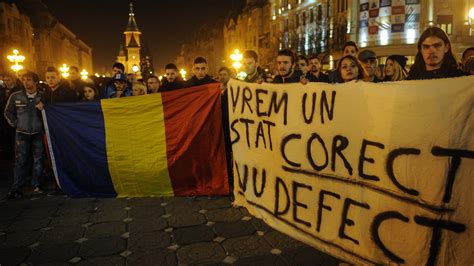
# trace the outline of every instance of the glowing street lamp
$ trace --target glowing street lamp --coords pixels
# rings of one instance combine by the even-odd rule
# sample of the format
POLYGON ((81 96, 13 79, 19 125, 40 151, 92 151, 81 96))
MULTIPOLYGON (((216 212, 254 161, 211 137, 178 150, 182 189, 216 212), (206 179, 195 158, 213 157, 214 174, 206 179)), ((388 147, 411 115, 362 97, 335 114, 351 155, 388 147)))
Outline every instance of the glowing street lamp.
POLYGON ((137 65, 133 65, 132 67, 132 71, 136 73, 137 72, 140 70, 138 66, 137 65))
POLYGON ((243 55, 240 53, 239 49, 235 49, 233 54, 230 55, 230 58, 234 61, 232 65, 236 70, 238 73, 238 71, 242 66, 243 65, 239 62, 243 59, 243 55))
POLYGON ((84 69, 80 72, 81 78, 81 79, 86 80, 88 78, 88 74, 90 74, 84 69))
POLYGON ((473 24, 474 18, 474 7, 470 9, 468 14, 469 20, 470 30, 469 35, 471 36, 473 32, 474 22, 473 24))
POLYGON ((186 74, 187 72, 182 68, 180 71, 181 77, 182 75, 183 80, 186 80, 186 74))
POLYGON ((16 49, 13 50, 13 55, 8 55, 7 58, 11 63, 13 63, 15 64, 11 66, 11 69, 16 73, 24 68, 23 67, 23 66, 19 64, 25 61, 25 56, 19 54, 19 51, 16 49))
POLYGON ((69 77, 69 66, 68 68, 67 64, 63 64, 61 68, 60 66, 60 69, 59 69, 61 73, 62 77, 66 78, 69 77))
POLYGON ((164 77, 160 75, 158 78, 160 82, 161 82, 161 81, 163 78, 164 77))

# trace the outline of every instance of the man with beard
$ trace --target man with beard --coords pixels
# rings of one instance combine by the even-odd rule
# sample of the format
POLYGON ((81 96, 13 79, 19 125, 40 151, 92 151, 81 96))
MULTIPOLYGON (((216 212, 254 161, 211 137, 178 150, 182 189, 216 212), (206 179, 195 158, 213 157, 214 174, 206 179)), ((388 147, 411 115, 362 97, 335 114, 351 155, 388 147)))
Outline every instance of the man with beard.
POLYGON ((170 63, 165 66, 165 78, 163 79, 163 83, 159 89, 159 92, 171 91, 174 90, 179 89, 184 87, 184 82, 181 77, 178 71, 178 69, 176 65, 172 63, 170 63))
POLYGON ((409 80, 432 79, 455 77, 463 76, 465 74, 460 69, 454 56, 449 38, 443 30, 437 27, 430 27, 424 31, 419 40, 417 45, 418 51, 416 55, 414 64, 411 68, 407 78, 409 80))
POLYGON ((279 51, 277 55, 276 64, 278 75, 276 75, 272 83, 293 83, 300 82, 301 77, 304 77, 301 72, 295 69, 295 61, 296 61, 294 53, 291 50, 285 49, 279 51))
POLYGON ((306 79, 310 82, 320 82, 329 83, 329 76, 321 72, 322 66, 321 61, 317 55, 313 55, 309 57, 309 70, 307 74, 306 75, 306 79))

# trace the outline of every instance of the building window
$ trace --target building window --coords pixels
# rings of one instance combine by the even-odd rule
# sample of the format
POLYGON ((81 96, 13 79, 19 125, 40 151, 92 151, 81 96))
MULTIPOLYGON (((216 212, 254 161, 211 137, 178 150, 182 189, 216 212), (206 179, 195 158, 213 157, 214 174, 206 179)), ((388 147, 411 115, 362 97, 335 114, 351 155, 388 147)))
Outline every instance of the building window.
POLYGON ((303 26, 306 26, 306 12, 303 12, 302 15, 303 26))
POLYGON ((452 30, 453 16, 451 15, 438 15, 437 18, 437 26, 444 30, 448 35, 452 35, 452 30))
POLYGON ((310 11, 310 23, 313 23, 314 21, 314 11, 312 8, 310 11))

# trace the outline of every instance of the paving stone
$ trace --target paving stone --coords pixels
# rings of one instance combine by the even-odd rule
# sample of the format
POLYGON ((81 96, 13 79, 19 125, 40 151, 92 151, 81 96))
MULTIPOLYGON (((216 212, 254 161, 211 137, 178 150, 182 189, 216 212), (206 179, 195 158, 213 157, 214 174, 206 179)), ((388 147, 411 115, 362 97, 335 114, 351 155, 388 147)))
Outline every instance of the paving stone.
POLYGON ((92 211, 94 208, 94 204, 92 200, 88 199, 67 199, 59 208, 57 214, 59 215, 72 214, 76 214, 86 213, 92 211))
POLYGON ((7 221, 12 220, 16 218, 21 215, 21 213, 25 211, 26 206, 22 205, 14 204, 2 204, 2 214, 0 217, 0 221, 7 221))
POLYGON ((135 251, 152 249, 159 248, 165 248, 171 244, 171 237, 168 233, 161 231, 156 231, 152 232, 147 232, 131 234, 128 241, 128 250, 135 252, 135 251))
POLYGON ((99 266, 97 265, 104 266, 118 266, 125 265, 126 261, 126 259, 118 255, 114 255, 116 256, 99 257, 91 258, 84 259, 77 264, 79 266, 99 266))
POLYGON ((337 266, 340 262, 336 259, 315 249, 311 247, 298 248, 299 249, 281 253, 281 257, 290 265, 308 265, 329 266, 337 266))
POLYGON ((275 229, 274 229, 269 226, 262 220, 257 218, 254 218, 249 221, 252 224, 256 230, 266 233, 268 232, 275 231, 275 229))
POLYGON ((198 203, 202 209, 210 210, 214 209, 227 208, 232 206, 231 199, 230 201, 229 197, 220 197, 214 199, 198 201, 198 203))
POLYGON ((250 235, 254 234, 256 230, 255 229, 251 224, 245 221, 240 221, 224 223, 216 223, 214 226, 214 230, 218 236, 221 236, 227 238, 232 238, 241 236, 250 235))
POLYGON ((128 224, 129 226, 129 231, 132 233, 146 232, 153 231, 162 230, 168 227, 168 224, 165 218, 159 218, 151 217, 147 219, 145 218, 135 219, 128 224))
POLYGON ((79 244, 75 243, 62 243, 64 244, 41 245, 34 249, 32 253, 31 257, 29 257, 27 261, 34 264, 38 264, 48 262, 65 262, 76 256, 77 252, 79 248, 79 244))
POLYGON ((126 240, 119 236, 118 237, 114 236, 116 237, 111 237, 95 239, 91 239, 83 243, 80 248, 79 252, 79 256, 84 258, 97 257, 104 256, 117 255, 126 249, 126 240))
POLYGON ((132 208, 129 212, 129 216, 135 219, 144 218, 157 218, 165 214, 165 211, 163 207, 159 206, 152 206, 154 207, 148 206, 139 206, 132 208))
POLYGON ((40 239, 39 242, 43 244, 53 244, 62 243, 73 242, 79 239, 83 236, 86 229, 83 227, 77 225, 75 226, 70 226, 54 227, 53 229, 46 232, 43 235, 40 239))
POLYGON ((217 209, 208 211, 205 215, 207 216, 208 220, 216 222, 232 222, 240 220, 243 216, 241 212, 238 209, 234 208, 226 208, 224 209, 217 209))
POLYGON ((189 213, 196 212, 200 210, 201 209, 199 205, 190 201, 178 201, 174 202, 168 202, 166 206, 165 205, 166 212, 172 214, 189 213))
POLYGON ((171 216, 168 220, 169 227, 170 226, 174 228, 183 227, 185 227, 199 225, 204 224, 207 222, 204 215, 199 213, 192 213, 188 214, 184 213, 183 214, 179 214, 171 216))
POLYGON ((180 228, 173 231, 173 234, 175 242, 180 245, 185 245, 200 242, 207 242, 211 241, 216 237, 211 227, 204 225, 190 227, 184 228, 180 228))
POLYGON ((71 259, 67 262, 74 264, 75 264, 81 261, 83 259, 80 257, 75 257, 71 259))
POLYGON ((273 255, 269 254, 271 255, 256 256, 244 258, 242 258, 236 261, 233 265, 238 266, 248 265, 249 266, 259 266, 268 265, 283 266, 287 265, 283 259, 276 255, 273 255))
MULTIPOLYGON (((68 266, 72 265, 70 263, 62 262, 48 262, 44 263, 36 264, 33 265, 46 266, 68 266)), ((23 264, 20 264, 20 266, 23 266, 23 264)), ((29 264, 24 264, 27 265, 29 264)))
POLYGON ((0 231, 4 232, 8 230, 7 229, 15 222, 11 221, 0 221, 0 231))
POLYGON ((63 226, 76 225, 80 225, 88 222, 90 214, 86 213, 84 214, 86 215, 67 215, 53 216, 50 225, 53 226, 63 226))
POLYGON ((99 211, 95 212, 90 215, 89 222, 93 223, 97 223, 115 221, 121 221, 126 218, 127 218, 127 212, 122 208, 120 209, 115 210, 99 211))
POLYGON ((163 201, 162 197, 146 197, 142 198, 133 198, 128 201, 129 205, 134 207, 137 206, 160 206, 160 205, 163 201))
POLYGON ((247 236, 229 239, 225 240, 222 244, 225 249, 231 256, 242 257, 248 257, 262 255, 266 255, 270 254, 271 247, 265 240, 264 238, 257 236, 253 235, 251 236, 247 236))
POLYGON ((113 236, 119 236, 126 232, 126 224, 122 222, 104 222, 106 223, 101 223, 92 225, 87 229, 85 237, 90 239, 95 238, 99 238, 113 236))
POLYGON ((265 234, 264 237, 270 244, 272 246, 281 250, 286 250, 302 248, 303 247, 307 247, 307 245, 288 236, 284 234, 277 231, 273 231, 265 234))
POLYGON ((1 237, 0 238, 0 248, 22 247, 26 247, 34 243, 36 243, 42 234, 43 233, 39 231, 29 232, 23 231, 25 232, 19 232, 9 233, 1 237))
POLYGON ((23 219, 42 219, 47 218, 55 214, 58 208, 57 206, 49 206, 39 207, 35 205, 33 208, 26 210, 21 214, 20 218, 23 219))
POLYGON ((40 220, 38 219, 23 219, 13 223, 11 225, 8 229, 9 232, 26 231, 35 231, 48 226, 50 224, 51 220, 48 218, 44 218, 40 220))
POLYGON ((18 265, 22 262, 30 255, 31 251, 26 247, 15 247, 17 248, 12 248, 0 249, 0 265, 18 265))
POLYGON ((129 202, 125 199, 119 198, 103 198, 105 199, 100 199, 96 202, 95 203, 95 207, 99 209, 97 210, 108 211, 115 211, 119 209, 122 209, 128 206, 129 202))
POLYGON ((165 249, 155 249, 151 250, 135 252, 128 257, 127 258, 127 266, 133 266, 138 265, 136 266, 149 265, 167 265, 171 266, 174 265, 178 265, 175 252, 171 250, 165 249))
POLYGON ((220 263, 226 256, 225 252, 221 245, 215 242, 206 242, 202 243, 198 243, 186 246, 181 247, 177 252, 178 260, 180 264, 195 264, 216 263, 220 263))
POLYGON ((241 213, 245 216, 252 216, 249 212, 245 207, 240 207, 238 208, 241 213))

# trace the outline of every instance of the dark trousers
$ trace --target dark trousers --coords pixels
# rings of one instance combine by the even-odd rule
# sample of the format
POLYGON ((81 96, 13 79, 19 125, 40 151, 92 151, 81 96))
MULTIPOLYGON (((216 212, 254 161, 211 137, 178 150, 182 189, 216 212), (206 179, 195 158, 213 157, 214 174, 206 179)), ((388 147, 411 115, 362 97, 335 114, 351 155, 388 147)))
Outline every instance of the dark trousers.
POLYGON ((43 169, 44 153, 43 134, 41 133, 30 135, 16 132, 15 151, 14 180, 11 191, 15 191, 19 190, 26 180, 30 173, 28 173, 29 165, 29 160, 33 160, 32 174, 32 178, 31 182, 33 187, 39 186, 39 178, 41 177, 43 169))

